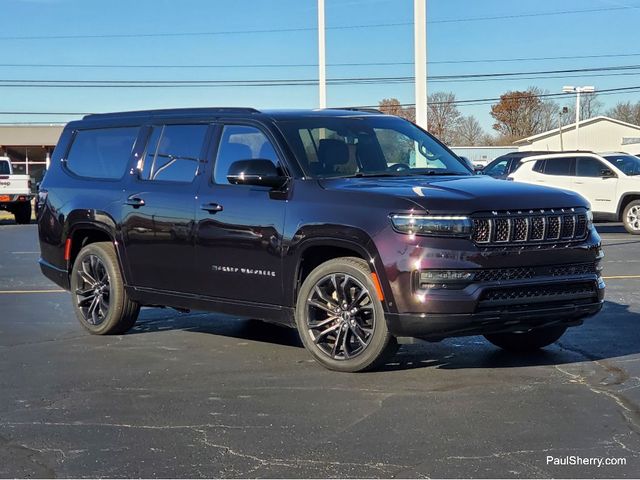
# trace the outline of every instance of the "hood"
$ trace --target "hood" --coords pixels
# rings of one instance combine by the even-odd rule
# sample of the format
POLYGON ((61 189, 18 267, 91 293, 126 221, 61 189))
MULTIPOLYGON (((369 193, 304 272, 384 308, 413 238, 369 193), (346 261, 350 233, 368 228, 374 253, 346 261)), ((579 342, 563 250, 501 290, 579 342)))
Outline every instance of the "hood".
POLYGON ((400 197, 410 200, 431 213, 447 213, 470 214, 476 212, 499 210, 520 210, 579 207, 588 207, 588 202, 578 194, 566 190, 496 179, 485 176, 464 176, 460 177, 399 177, 326 179, 320 180, 321 186, 327 190, 358 191, 400 197))

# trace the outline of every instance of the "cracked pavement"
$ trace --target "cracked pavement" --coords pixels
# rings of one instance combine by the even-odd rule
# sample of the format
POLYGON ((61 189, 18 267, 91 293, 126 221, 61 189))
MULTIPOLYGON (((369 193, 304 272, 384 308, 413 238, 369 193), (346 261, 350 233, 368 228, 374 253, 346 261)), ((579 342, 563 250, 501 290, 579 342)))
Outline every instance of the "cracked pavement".
MULTIPOLYGON (((293 330, 259 322, 200 312, 181 314, 168 309, 144 309, 135 330, 124 336, 94 337, 84 333, 74 317, 67 293, 0 294, 0 477, 421 477, 488 477, 634 478, 640 470, 640 279, 608 279, 607 302, 601 314, 569 332, 554 346, 526 358, 502 352, 479 337, 447 340, 438 344, 419 342, 406 345, 382 371, 352 375, 326 371, 310 359, 293 330), (619 457, 626 459, 625 466, 547 466, 546 456, 619 457)), ((38 272, 36 226, 0 225, 0 290, 47 290, 55 287, 38 272)), ((619 225, 601 226, 605 248, 605 276, 640 275, 640 238, 625 234, 619 225)))

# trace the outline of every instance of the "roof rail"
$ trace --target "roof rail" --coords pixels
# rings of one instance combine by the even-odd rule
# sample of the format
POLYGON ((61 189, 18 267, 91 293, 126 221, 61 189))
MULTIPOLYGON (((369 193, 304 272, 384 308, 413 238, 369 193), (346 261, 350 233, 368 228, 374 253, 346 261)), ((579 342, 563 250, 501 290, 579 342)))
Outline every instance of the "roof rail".
POLYGON ((186 108, 164 109, 148 110, 130 111, 106 113, 90 114, 83 117, 85 119, 119 118, 124 117, 158 116, 175 115, 199 115, 234 114, 249 114, 262 113, 254 108, 246 107, 199 107, 197 108, 186 108))
POLYGON ((335 107, 330 109, 332 109, 352 111, 359 111, 369 113, 385 114, 380 110, 375 108, 369 107, 357 107, 351 106, 353 107, 335 107))

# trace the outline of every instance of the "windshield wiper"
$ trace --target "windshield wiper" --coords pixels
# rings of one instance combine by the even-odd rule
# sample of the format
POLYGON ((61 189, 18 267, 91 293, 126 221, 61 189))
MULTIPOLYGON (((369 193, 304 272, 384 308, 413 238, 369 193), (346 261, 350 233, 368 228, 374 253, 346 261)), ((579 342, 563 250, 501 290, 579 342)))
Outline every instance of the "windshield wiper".
POLYGON ((409 174, 412 176, 462 176, 471 175, 461 172, 442 172, 435 170, 429 170, 429 171, 414 173, 409 174))
POLYGON ((388 173, 384 172, 374 173, 358 172, 354 174, 338 177, 332 177, 335 178, 361 178, 382 177, 396 177, 403 176, 393 173, 388 173))

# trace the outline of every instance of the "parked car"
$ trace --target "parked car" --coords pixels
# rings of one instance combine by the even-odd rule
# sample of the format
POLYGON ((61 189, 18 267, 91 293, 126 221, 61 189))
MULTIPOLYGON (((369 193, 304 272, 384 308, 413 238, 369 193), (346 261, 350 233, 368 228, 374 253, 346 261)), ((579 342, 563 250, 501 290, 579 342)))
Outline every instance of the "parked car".
POLYGON ((490 176, 499 179, 505 179, 518 168, 524 158, 526 158, 530 156, 550 153, 546 151, 528 151, 526 152, 511 152, 496 158, 482 169, 481 169, 480 174, 490 176))
POLYGON ((297 327, 303 343, 317 361, 329 369, 352 372, 375 368, 397 349, 396 337, 418 337, 435 342, 451 336, 481 335, 502 348, 525 352, 552 344, 569 328, 601 310, 605 287, 600 273, 601 241, 592 224, 587 201, 577 194, 474 175, 449 149, 425 131, 398 117, 353 110, 277 111, 231 108, 168 110, 92 115, 66 125, 40 189, 39 235, 42 273, 72 294, 74 311, 83 327, 93 334, 121 334, 132 328, 142 306, 162 306, 223 312, 297 327))
POLYGON ((640 234, 640 158, 623 153, 605 153, 601 155, 589 152, 566 153, 528 157, 524 159, 521 166, 514 172, 509 175, 509 179, 521 182, 557 187, 579 193, 589 201, 595 218, 605 220, 622 221, 627 231, 632 234, 640 234))
POLYGON ((31 180, 29 175, 24 175, 14 174, 10 158, 3 155, 0 159, 0 210, 5 210, 13 214, 17 224, 26 224, 30 223, 31 217, 31 201, 33 197, 31 190, 31 180))

